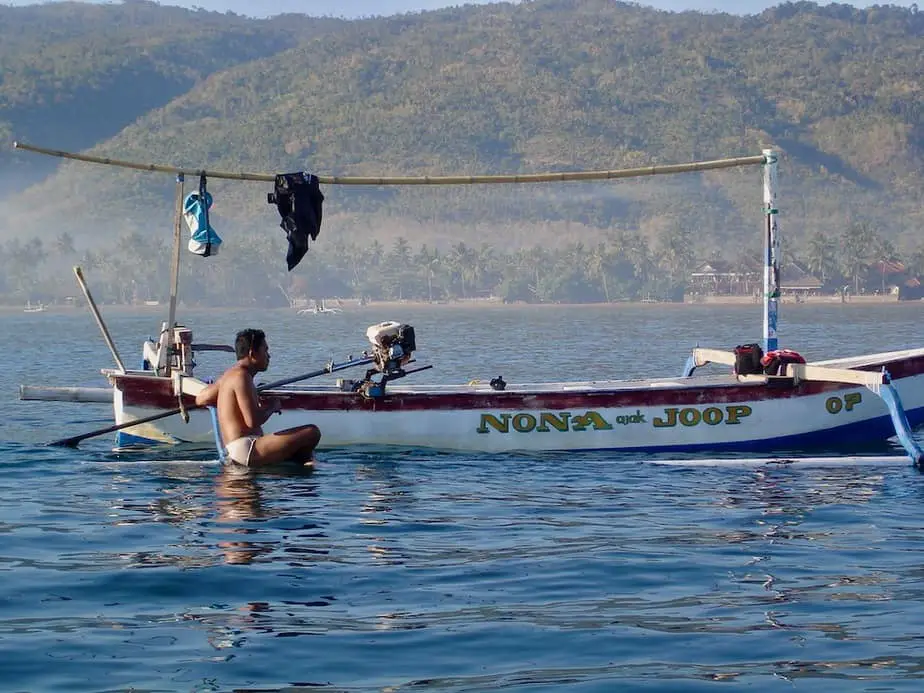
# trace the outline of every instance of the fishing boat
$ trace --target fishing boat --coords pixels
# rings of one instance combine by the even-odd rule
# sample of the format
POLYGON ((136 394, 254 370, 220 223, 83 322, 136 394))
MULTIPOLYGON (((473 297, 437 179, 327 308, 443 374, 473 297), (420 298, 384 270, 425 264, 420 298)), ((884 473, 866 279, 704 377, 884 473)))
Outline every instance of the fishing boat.
MULTIPOLYGON (((907 427, 924 423, 924 348, 800 366, 784 376, 726 374, 638 380, 508 384, 498 381, 458 385, 422 386, 376 382, 382 378, 347 380, 328 386, 282 388, 267 392, 282 400, 283 413, 264 426, 268 433, 312 421, 323 430, 325 446, 341 447, 358 443, 487 452, 610 450, 640 452, 718 450, 771 451, 867 442, 897 434, 889 404, 875 392, 892 386, 906 406, 907 427)), ((111 369, 104 372, 114 387, 116 420, 125 424, 177 406, 179 391, 188 408, 204 384, 194 378, 171 379, 141 372, 121 372, 111 369)), ((120 444, 213 443, 212 421, 206 412, 191 412, 188 424, 178 416, 120 431, 120 444)), ((735 354, 696 349, 693 358, 703 365, 715 358, 727 364, 735 354)))
POLYGON ((35 313, 46 312, 47 308, 43 303, 33 304, 28 300, 27 303, 23 310, 24 313, 35 313))
MULTIPOLYGON (((412 374, 431 366, 415 364, 416 338, 413 326, 396 321, 369 326, 364 357, 270 385, 262 392, 280 399, 283 410, 263 427, 269 433, 311 421, 323 430, 322 447, 373 445, 481 452, 552 451, 688 452, 734 450, 768 453, 882 441, 896 436, 915 465, 924 465, 924 454, 911 429, 924 423, 924 347, 809 363, 798 359, 784 360, 774 372, 742 368, 742 351, 694 348, 677 376, 630 380, 505 383, 501 378, 468 384, 416 385, 412 374), (328 384, 290 385, 313 376, 364 366, 366 372, 328 384), (721 364, 721 373, 701 371, 707 364, 721 364)), ((143 369, 126 370, 78 268, 74 271, 118 367, 102 369, 108 388, 21 387, 22 399, 112 402, 115 424, 103 431, 117 431, 117 447, 174 444, 213 445, 216 441, 214 412, 195 408, 195 394, 206 386, 193 370, 197 351, 230 347, 194 344, 192 330, 176 323, 176 296, 180 240, 179 211, 174 231, 173 281, 168 314, 157 341, 143 342, 143 369)), ((762 355, 779 354, 780 248, 776 183, 779 155, 769 148, 755 156, 633 169, 496 176, 369 178, 318 177, 321 183, 382 185, 518 183, 615 179, 759 165, 763 168, 764 295, 762 355)), ((190 171, 174 167, 118 161, 18 144, 21 149, 95 163, 176 174, 179 187, 186 174, 242 180, 273 181, 273 175, 190 171)))
POLYGON ((322 300, 316 302, 310 307, 297 310, 297 315, 308 315, 321 314, 332 315, 342 313, 342 309, 338 307, 332 307, 326 306, 324 301, 322 300))

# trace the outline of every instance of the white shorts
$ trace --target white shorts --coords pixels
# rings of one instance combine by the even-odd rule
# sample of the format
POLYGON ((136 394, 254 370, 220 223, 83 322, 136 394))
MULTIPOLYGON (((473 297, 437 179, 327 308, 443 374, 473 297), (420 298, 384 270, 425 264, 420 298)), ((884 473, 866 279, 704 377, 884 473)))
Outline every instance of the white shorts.
POLYGON ((237 439, 225 445, 225 450, 228 458, 234 462, 243 465, 248 466, 253 447, 258 436, 246 436, 237 439))

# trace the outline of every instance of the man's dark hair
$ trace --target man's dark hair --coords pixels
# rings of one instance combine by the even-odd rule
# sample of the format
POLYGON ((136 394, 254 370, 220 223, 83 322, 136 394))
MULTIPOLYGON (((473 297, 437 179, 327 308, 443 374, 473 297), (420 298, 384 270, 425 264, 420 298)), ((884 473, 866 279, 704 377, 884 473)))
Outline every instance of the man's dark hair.
POLYGON ((259 349, 265 341, 265 335, 264 331, 257 329, 244 329, 237 333, 235 341, 235 347, 236 357, 239 359, 245 358, 249 354, 251 350, 255 351, 259 349))

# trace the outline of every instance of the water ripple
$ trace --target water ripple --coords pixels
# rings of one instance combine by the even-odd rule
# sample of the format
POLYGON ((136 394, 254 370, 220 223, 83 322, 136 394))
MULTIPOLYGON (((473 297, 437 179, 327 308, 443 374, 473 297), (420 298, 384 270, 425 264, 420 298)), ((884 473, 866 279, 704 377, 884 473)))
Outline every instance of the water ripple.
MULTIPOLYGON (((217 468, 214 459, 167 452, 113 454, 107 440, 89 441, 77 451, 42 445, 105 417, 98 413, 54 408, 21 410, 2 403, 0 414, 12 414, 0 445, 0 666, 5 689, 71 691, 395 691, 706 691, 720 684, 758 690, 812 686, 811 691, 919 691, 924 677, 920 648, 924 622, 924 485, 910 467, 653 467, 644 457, 601 455, 466 455, 411 451, 354 450, 325 453, 315 473, 292 470, 258 473, 217 468)), ((615 312, 591 312, 563 331, 569 312, 538 312, 525 324, 499 313, 500 329, 524 341, 537 326, 563 337, 546 356, 576 353, 615 312)), ((670 355, 680 313, 652 314, 619 312, 628 334, 655 329, 670 355)), ((813 349, 844 327, 838 317, 806 312, 805 332, 813 349)), ((304 322, 261 313, 257 318, 293 348, 304 342, 304 322)), ((204 340, 220 341, 233 319, 202 315, 204 340)), ((737 336, 743 313, 731 311, 714 318, 718 331, 737 336)), ((504 376, 531 375, 536 361, 520 353, 504 376)), ((439 331, 441 320, 421 312, 418 335, 439 331)), ((95 368, 108 357, 104 348, 75 354, 95 368)), ((454 364, 441 377, 472 377, 471 365, 454 364)), ((348 331, 375 320, 366 315, 330 329, 348 331)), ((140 322, 113 325, 117 337, 136 334, 140 322)), ((479 321, 456 316, 468 334, 478 335, 479 321)), ((600 364, 589 358, 579 364, 591 378, 600 364)))

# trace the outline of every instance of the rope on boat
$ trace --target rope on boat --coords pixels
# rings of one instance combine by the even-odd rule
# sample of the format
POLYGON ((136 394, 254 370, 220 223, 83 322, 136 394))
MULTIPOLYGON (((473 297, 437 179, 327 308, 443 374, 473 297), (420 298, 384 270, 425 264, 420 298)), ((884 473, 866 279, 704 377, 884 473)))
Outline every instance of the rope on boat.
MULTIPOLYGON (((564 182, 606 180, 724 169, 728 168, 767 164, 767 158, 763 155, 720 159, 682 164, 673 164, 611 170, 556 172, 531 174, 495 175, 407 176, 318 176, 319 183, 333 185, 396 186, 401 185, 461 185, 564 182)), ((201 169, 190 169, 166 165, 140 163, 50 149, 21 142, 13 142, 13 148, 55 157, 137 170, 224 179, 274 183, 276 174, 216 171, 201 169)))

